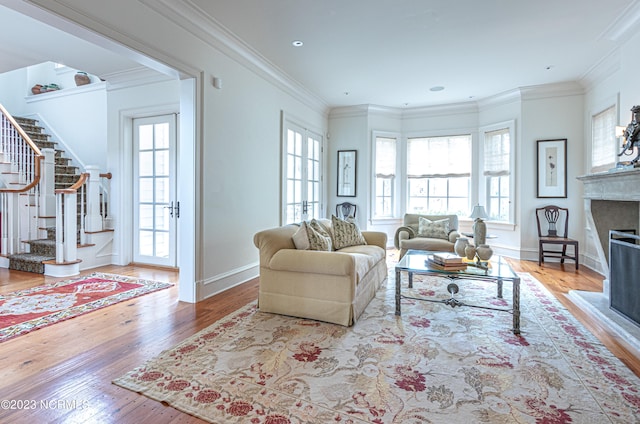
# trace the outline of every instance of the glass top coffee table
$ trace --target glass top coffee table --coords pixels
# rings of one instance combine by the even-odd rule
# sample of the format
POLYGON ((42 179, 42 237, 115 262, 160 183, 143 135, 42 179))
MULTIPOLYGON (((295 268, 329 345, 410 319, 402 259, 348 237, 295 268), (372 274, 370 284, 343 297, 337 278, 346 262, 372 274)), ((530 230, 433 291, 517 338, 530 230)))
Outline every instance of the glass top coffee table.
POLYGON ((448 270, 438 269, 429 263, 429 257, 438 252, 429 252, 417 250, 408 250, 404 256, 395 267, 395 281, 396 287, 395 300, 396 304, 395 315, 401 316, 401 298, 408 298, 446 304, 452 307, 464 306, 508 312, 513 315, 513 334, 520 334, 520 277, 513 271, 508 263, 502 257, 495 255, 491 257, 488 268, 482 268, 469 264, 465 270, 448 270), (512 283, 512 309, 463 303, 454 297, 459 289, 455 281, 461 282, 465 280, 479 280, 497 284, 497 297, 502 299, 503 285, 505 281, 512 283), (447 299, 434 299, 406 296, 401 294, 401 274, 404 270, 408 275, 408 288, 413 288, 413 274, 429 275, 446 278, 451 282, 447 287, 447 291, 452 296, 447 299))

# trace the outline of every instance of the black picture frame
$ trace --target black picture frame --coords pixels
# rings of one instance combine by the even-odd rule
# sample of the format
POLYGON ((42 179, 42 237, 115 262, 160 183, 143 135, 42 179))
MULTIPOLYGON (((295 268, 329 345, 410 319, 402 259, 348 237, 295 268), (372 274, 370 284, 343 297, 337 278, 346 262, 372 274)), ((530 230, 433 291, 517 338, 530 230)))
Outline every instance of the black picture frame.
POLYGON ((337 160, 337 197, 356 197, 357 189, 357 150, 339 150, 337 160))
POLYGON ((546 140, 537 140, 537 198, 567 198, 567 139, 548 139, 546 140))

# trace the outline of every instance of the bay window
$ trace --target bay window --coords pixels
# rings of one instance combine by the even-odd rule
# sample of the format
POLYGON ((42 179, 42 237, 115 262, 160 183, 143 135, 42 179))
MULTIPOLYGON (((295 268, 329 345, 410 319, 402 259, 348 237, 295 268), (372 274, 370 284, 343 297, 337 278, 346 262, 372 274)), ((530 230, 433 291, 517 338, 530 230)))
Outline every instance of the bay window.
POLYGON ((470 212, 470 184, 472 164, 471 143, 471 135, 409 138, 407 142, 407 184, 408 196, 407 211, 412 213, 429 214, 455 214, 465 216, 470 212))

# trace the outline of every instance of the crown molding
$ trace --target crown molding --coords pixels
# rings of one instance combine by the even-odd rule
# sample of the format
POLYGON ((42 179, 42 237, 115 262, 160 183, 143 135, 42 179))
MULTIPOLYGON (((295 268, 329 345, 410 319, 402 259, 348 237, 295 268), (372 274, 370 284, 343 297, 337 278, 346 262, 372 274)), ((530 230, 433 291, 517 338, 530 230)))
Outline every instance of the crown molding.
POLYGON ((565 82, 555 83, 548 84, 529 86, 519 88, 522 100, 533 100, 557 97, 572 96, 576 96, 583 95, 585 92, 584 87, 576 81, 569 81, 565 82))
POLYGON ((473 101, 465 102, 435 105, 425 106, 403 109, 402 119, 408 119, 430 117, 450 116, 460 114, 475 114, 479 111, 477 102, 473 101))
POLYGON ((592 88, 620 70, 622 58, 620 48, 616 48, 606 56, 602 58, 599 62, 594 65, 579 79, 579 83, 584 86, 586 91, 592 90, 592 88))
POLYGON ((638 0, 634 0, 603 32, 599 38, 617 42, 624 42, 637 32, 638 25, 640 24, 640 3, 638 0))
POLYGON ((176 81, 176 79, 163 74, 158 73, 144 66, 142 66, 122 71, 101 75, 100 78, 108 82, 107 89, 110 91, 149 84, 172 81, 176 81))
POLYGON ((521 101, 521 89, 513 89, 500 93, 478 100, 477 103, 480 109, 495 107, 521 101))
POLYGON ((178 2, 170 0, 139 0, 144 4, 172 22, 238 63, 257 74, 316 111, 326 116, 329 111, 328 105, 325 101, 292 78, 225 27, 213 17, 189 0, 178 2))

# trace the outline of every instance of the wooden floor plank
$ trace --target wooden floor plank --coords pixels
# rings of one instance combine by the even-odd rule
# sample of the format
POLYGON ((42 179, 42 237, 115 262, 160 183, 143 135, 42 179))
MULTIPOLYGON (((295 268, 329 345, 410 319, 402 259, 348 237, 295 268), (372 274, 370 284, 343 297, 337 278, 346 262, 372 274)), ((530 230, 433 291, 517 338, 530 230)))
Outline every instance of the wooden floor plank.
MULTIPOLYGON (((111 381, 232 312, 257 298, 258 279, 253 280, 194 305, 178 301, 178 273, 172 270, 135 266, 120 267, 110 266, 91 271, 112 273, 174 283, 173 287, 130 300, 0 343, 0 395, 0 399, 15 399, 56 402, 75 399, 83 408, 60 408, 25 410, 0 410, 0 422, 117 423, 202 423, 203 421, 140 395, 112 384, 111 381)), ((640 357, 631 347, 588 314, 576 307, 565 295, 571 290, 602 291, 602 276, 584 267, 577 272, 572 264, 564 265, 550 262, 539 268, 536 262, 509 260, 516 271, 530 273, 545 285, 550 292, 636 374, 640 376, 640 357)), ((0 294, 60 280, 29 273, 0 269, 0 294)))

